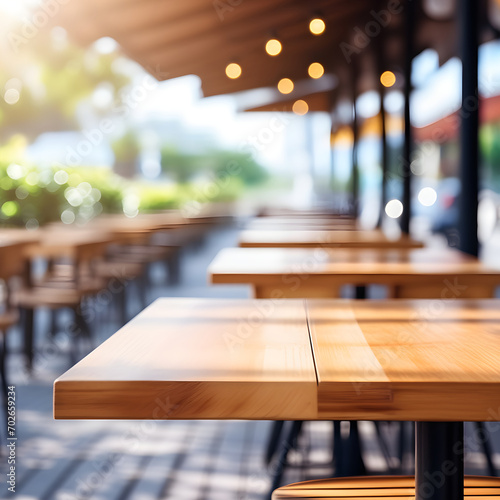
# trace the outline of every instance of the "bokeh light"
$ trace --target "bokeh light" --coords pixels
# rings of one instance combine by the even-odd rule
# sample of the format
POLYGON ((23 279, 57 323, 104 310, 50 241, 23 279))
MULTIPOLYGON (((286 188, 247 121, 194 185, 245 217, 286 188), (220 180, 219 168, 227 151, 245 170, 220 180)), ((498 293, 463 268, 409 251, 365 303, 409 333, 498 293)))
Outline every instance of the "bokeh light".
POLYGON ((225 71, 228 78, 232 79, 236 79, 240 77, 242 73, 242 69, 240 65, 236 63, 231 63, 229 64, 228 64, 225 71))
POLYGON ((324 69, 323 65, 317 62, 314 62, 309 65, 308 69, 308 73, 311 78, 316 79, 317 79, 321 78, 324 74, 324 69))
POLYGON ((326 26, 324 21, 320 18, 315 18, 310 21, 309 28, 311 33, 315 35, 319 35, 323 33, 325 30, 326 26))
POLYGON ((433 188, 429 187, 426 187, 421 189, 418 195, 418 201, 424 206, 429 207, 433 205, 434 205, 437 200, 437 193, 433 188))
POLYGON ((20 91, 14 88, 10 88, 5 91, 4 96, 4 100, 7 104, 12 105, 16 104, 19 101, 20 97, 20 91))
POLYGON ((392 200, 391 200, 387 203, 385 208, 385 212, 390 218, 394 218, 394 219, 398 218, 402 215, 403 211, 403 205, 400 200, 394 199, 392 200))
POLYGON ((280 41, 276 39, 271 39, 267 41, 265 49, 268 54, 272 56, 275 56, 281 53, 282 49, 282 45, 280 41))
POLYGON ((292 111, 296 114, 300 116, 305 115, 309 111, 309 107, 306 101, 302 100, 298 100, 296 101, 295 101, 292 107, 292 111))
POLYGON ((380 77, 380 81, 384 87, 390 88, 391 87, 396 83, 396 78, 395 74, 391 71, 384 71, 380 77))
POLYGON ((283 94, 288 94, 292 92, 294 88, 294 84, 293 81, 288 78, 284 78, 279 81, 278 86, 277 86, 279 91, 283 94))

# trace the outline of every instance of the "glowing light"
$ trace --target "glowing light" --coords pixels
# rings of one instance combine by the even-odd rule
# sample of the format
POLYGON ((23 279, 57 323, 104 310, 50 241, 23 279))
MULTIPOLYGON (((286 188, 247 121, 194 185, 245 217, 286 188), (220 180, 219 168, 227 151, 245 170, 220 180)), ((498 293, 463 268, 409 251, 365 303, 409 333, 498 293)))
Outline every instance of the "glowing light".
POLYGON ((140 199, 136 194, 132 193, 127 193, 122 202, 123 207, 123 211, 126 216, 130 218, 136 217, 139 213, 140 199))
POLYGON ((294 88, 294 83, 288 78, 284 78, 279 81, 279 82, 277 87, 280 93, 284 94, 288 94, 292 92, 294 88))
POLYGON ((282 45, 280 41, 276 39, 271 39, 267 41, 265 48, 266 51, 269 55, 274 56, 278 55, 282 50, 282 45))
POLYGON ((4 96, 4 100, 7 104, 12 105, 16 104, 19 101, 20 97, 20 91, 14 88, 10 88, 5 91, 4 96))
POLYGON ((54 175, 54 180, 57 184, 61 185, 65 184, 68 180, 69 176, 67 172, 63 170, 58 170, 54 175))
POLYGON ((61 221, 65 224, 71 224, 75 221, 76 217, 73 211, 69 209, 67 209, 63 211, 61 215, 61 221))
POLYGON ((386 71, 380 76, 380 80, 383 86, 388 88, 393 86, 396 82, 396 77, 394 73, 390 71, 386 71))
POLYGON ((242 68, 236 63, 231 63, 227 65, 225 72, 226 72, 226 76, 231 79, 236 79, 240 77, 242 73, 242 68))
POLYGON ((320 18, 315 18, 310 21, 309 28, 311 33, 315 35, 319 35, 323 33, 325 30, 326 26, 324 21, 320 18))
POLYGON ((18 211, 18 204, 14 201, 8 201, 2 204, 1 211, 6 217, 11 217, 15 215, 18 211))
POLYGON ((11 179, 16 180, 17 180, 23 177, 27 173, 25 167, 22 166, 18 164, 12 163, 7 168, 7 174, 11 179))
POLYGON ((26 179, 25 180, 27 184, 31 186, 35 186, 38 184, 39 180, 39 174, 36 172, 30 172, 26 177, 26 179))
POLYGON ((430 207, 430 206, 434 205, 437 200, 437 193, 433 188, 429 187, 426 187, 421 189, 418 195, 418 201, 424 206, 430 207))
POLYGON ((403 205, 399 200, 395 199, 391 200, 386 204, 385 211, 388 216, 395 219, 400 217, 402 215, 403 211, 403 205))
POLYGON ((67 188, 64 194, 66 199, 71 206, 76 207, 80 206, 83 202, 83 197, 77 188, 67 188))
POLYGON ((38 228, 39 227, 39 223, 37 219, 35 218, 31 218, 26 222, 25 226, 27 230, 33 230, 38 228))
POLYGON ((94 47, 96 51, 100 54, 110 54, 116 51, 118 47, 118 43, 113 39, 109 37, 103 37, 94 42, 94 47))
POLYGON ((301 116, 307 114, 308 110, 309 112, 309 107, 306 101, 302 100, 299 100, 295 101, 292 107, 292 111, 296 114, 301 116))
POLYGON ((308 73, 310 77, 314 79, 318 79, 322 77, 324 74, 324 68, 321 64, 317 62, 314 62, 308 66, 308 73))

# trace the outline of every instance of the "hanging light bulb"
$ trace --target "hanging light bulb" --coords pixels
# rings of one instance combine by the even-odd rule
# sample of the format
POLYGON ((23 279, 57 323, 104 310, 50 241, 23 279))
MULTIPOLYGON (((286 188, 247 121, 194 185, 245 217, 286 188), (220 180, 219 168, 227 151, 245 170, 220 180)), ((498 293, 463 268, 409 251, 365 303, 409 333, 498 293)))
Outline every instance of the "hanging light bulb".
POLYGON ((317 62, 314 62, 309 65, 308 69, 308 73, 310 77, 314 79, 318 79, 322 77, 324 74, 324 68, 321 64, 317 62))
POLYGON ((225 72, 228 78, 232 79, 236 79, 240 77, 242 73, 242 69, 240 65, 236 63, 231 63, 226 66, 226 68, 225 72))
POLYGON ((277 88, 282 94, 288 94, 292 92, 294 88, 294 85, 293 81, 288 78, 284 78, 279 81, 277 88))
POLYGON ((276 39, 269 39, 266 44, 265 49, 268 55, 275 56, 281 53, 282 49, 282 45, 280 41, 276 39))
POLYGON ((315 35, 319 35, 323 33, 326 29, 326 25, 322 18, 316 17, 310 21, 309 26, 310 32, 315 35))
POLYGON ((300 116, 305 115, 309 111, 309 107, 306 101, 302 100, 298 100, 296 101, 295 101, 292 107, 292 111, 296 114, 300 116))
POLYGON ((389 88, 393 86, 396 82, 396 78, 395 74, 391 71, 384 71, 380 77, 380 81, 384 87, 389 88))

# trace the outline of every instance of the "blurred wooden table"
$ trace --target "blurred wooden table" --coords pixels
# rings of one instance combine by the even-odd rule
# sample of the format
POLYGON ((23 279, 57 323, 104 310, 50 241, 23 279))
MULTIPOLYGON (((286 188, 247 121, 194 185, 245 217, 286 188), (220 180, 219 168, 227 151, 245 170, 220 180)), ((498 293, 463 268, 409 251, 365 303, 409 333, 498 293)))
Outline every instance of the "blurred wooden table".
POLYGON ((454 492, 447 498, 463 497, 463 421, 499 420, 497 409, 500 405, 500 300, 466 301, 408 301, 260 300, 160 299, 57 380, 54 385, 54 413, 56 418, 87 419, 257 419, 344 420, 357 419, 416 421, 416 490, 423 495, 430 478, 439 475, 440 492, 454 492))
POLYGON ((262 217, 252 219, 248 224, 246 228, 248 230, 335 230, 357 230, 357 224, 354 219, 344 218, 322 217, 262 217))
POLYGON ((340 287, 344 285, 362 285, 378 284, 388 286, 391 296, 395 298, 488 298, 494 296, 495 289, 500 283, 500 269, 494 269, 483 264, 477 259, 453 249, 342 249, 318 248, 314 249, 282 248, 226 248, 219 253, 209 267, 209 277, 212 284, 252 284, 255 298, 334 298, 340 296, 340 287))
POLYGON ((267 247, 284 248, 377 248, 383 249, 394 248, 422 248, 423 244, 404 235, 394 239, 389 238, 382 231, 376 230, 367 231, 363 230, 246 230, 240 233, 239 247, 258 247, 263 248, 267 247))

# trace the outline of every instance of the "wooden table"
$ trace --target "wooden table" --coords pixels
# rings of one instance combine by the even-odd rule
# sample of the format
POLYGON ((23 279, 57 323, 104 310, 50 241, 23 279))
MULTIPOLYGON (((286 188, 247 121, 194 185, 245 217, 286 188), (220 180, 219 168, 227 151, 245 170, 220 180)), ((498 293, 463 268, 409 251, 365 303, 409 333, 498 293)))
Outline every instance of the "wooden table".
POLYGON ((247 225, 246 230, 335 230, 357 230, 357 222, 353 219, 344 218, 310 217, 306 218, 296 217, 261 217, 252 219, 247 225))
POLYGON ((298 416, 310 419, 316 418, 316 377, 307 328, 306 315, 302 300, 284 302, 277 307, 270 301, 261 302, 258 311, 250 302, 235 300, 223 301, 199 299, 160 299, 155 302, 55 383, 55 418, 159 418, 158 404, 168 401, 169 418, 222 418, 291 419, 298 416))
POLYGON ((291 230, 245 230, 240 233, 239 247, 258 247, 263 248, 267 247, 282 248, 384 248, 422 248, 423 244, 404 235, 394 239, 388 237, 382 231, 376 230, 369 231, 363 230, 291 230))
POLYGON ((340 296, 340 287, 344 285, 360 285, 379 284, 388 286, 390 295, 395 298, 486 298, 494 296, 495 289, 500 283, 500 269, 494 269, 483 264, 477 259, 453 249, 344 249, 252 248, 226 248, 219 253, 209 267, 209 280, 215 284, 251 284, 256 298, 334 298, 340 296))
POLYGON ((418 499, 459 498, 463 488, 463 421, 497 421, 500 399, 500 300, 454 301, 416 301, 270 300, 160 299, 57 380, 54 385, 54 418, 89 419, 189 419, 193 418, 339 420, 359 419, 416 421, 416 487, 418 499), (433 494, 427 495, 428 479, 437 475, 442 485, 433 494))

